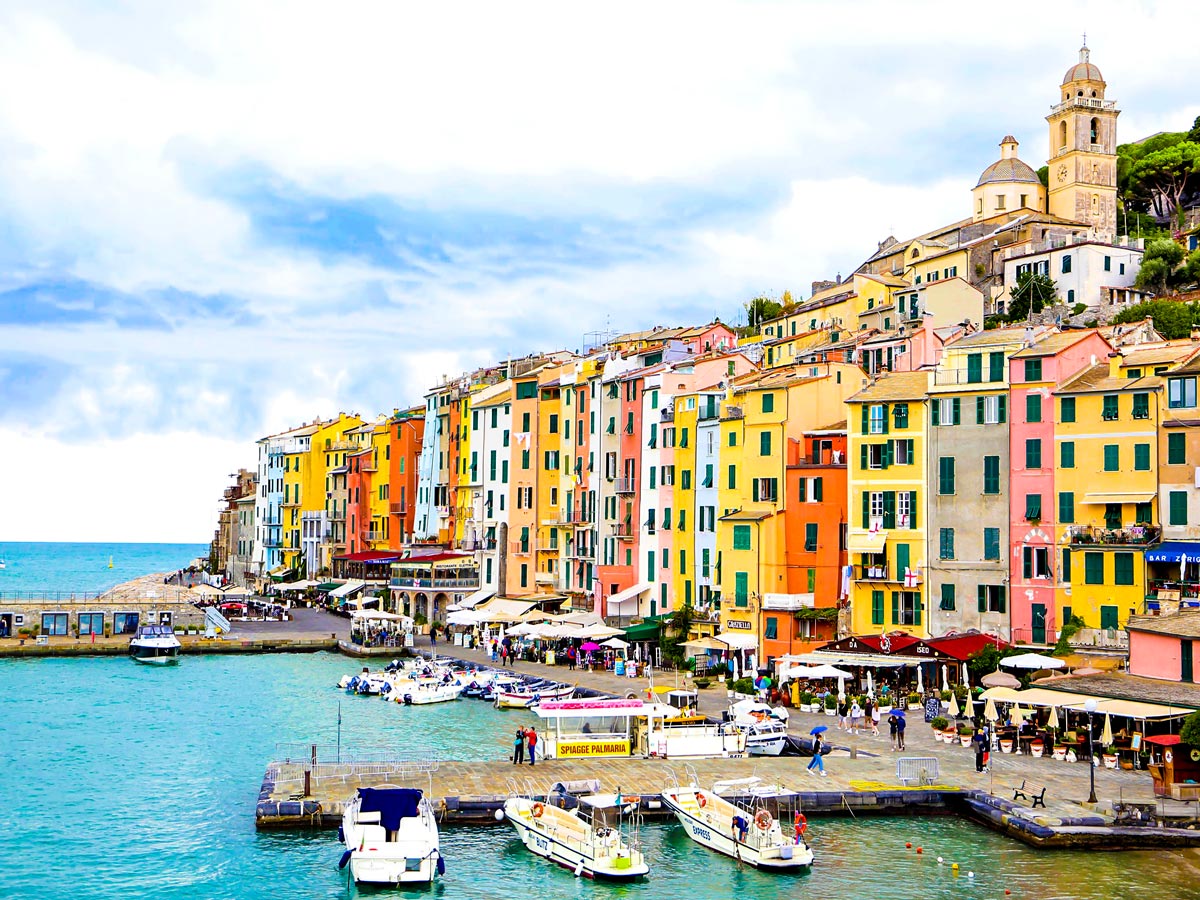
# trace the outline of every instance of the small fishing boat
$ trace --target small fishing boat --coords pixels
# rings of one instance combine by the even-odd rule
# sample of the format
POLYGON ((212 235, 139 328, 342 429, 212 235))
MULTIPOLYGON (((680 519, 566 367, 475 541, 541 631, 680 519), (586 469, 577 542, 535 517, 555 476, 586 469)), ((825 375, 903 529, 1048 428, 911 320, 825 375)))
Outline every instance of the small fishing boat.
POLYGON ((693 784, 685 787, 674 786, 662 791, 661 800, 674 814, 689 836, 697 843, 744 863, 766 871, 796 871, 811 867, 814 858, 813 852, 804 839, 807 823, 802 814, 797 814, 792 836, 785 836, 779 823, 757 797, 750 810, 737 805, 710 791, 693 784))
POLYGON ((570 699, 575 691, 575 686, 546 681, 522 684, 510 689, 498 689, 495 693, 495 708, 508 708, 521 709, 528 708, 541 701, 570 699))
POLYGON ((464 685, 456 681, 421 680, 416 682, 401 682, 397 684, 391 694, 397 703, 402 703, 406 705, 423 705, 457 700, 464 690, 464 685))
POLYGON ((595 794, 579 797, 579 808, 571 811, 525 797, 513 797, 505 802, 502 813, 498 811, 497 819, 507 819, 528 849, 573 872, 576 877, 626 881, 644 877, 649 871, 638 841, 639 815, 637 811, 637 798, 623 798, 618 794, 595 794), (631 830, 629 842, 624 841, 623 824, 631 830))
POLYGON ((339 836, 346 847, 338 868, 350 867, 350 873, 356 884, 430 883, 446 869, 440 853, 440 841, 435 811, 421 790, 387 784, 372 788, 360 788, 345 809, 339 836))
POLYGON ((140 625, 129 645, 129 654, 134 661, 145 664, 162 665, 178 664, 181 644, 175 636, 171 627, 166 625, 140 625))

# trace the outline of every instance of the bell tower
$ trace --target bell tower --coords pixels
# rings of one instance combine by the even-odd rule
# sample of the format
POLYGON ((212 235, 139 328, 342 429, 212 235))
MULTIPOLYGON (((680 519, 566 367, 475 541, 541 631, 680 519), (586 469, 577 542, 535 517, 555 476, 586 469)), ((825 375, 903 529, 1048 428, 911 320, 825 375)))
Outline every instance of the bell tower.
POLYGON ((1105 82, 1098 67, 1091 63, 1085 35, 1078 62, 1067 70, 1059 90, 1060 99, 1046 118, 1049 125, 1048 192, 1048 213, 1066 219, 1087 223, 1095 237, 1111 241, 1116 235, 1117 192, 1116 185, 1117 166, 1116 139, 1118 110, 1115 101, 1105 99, 1105 82))

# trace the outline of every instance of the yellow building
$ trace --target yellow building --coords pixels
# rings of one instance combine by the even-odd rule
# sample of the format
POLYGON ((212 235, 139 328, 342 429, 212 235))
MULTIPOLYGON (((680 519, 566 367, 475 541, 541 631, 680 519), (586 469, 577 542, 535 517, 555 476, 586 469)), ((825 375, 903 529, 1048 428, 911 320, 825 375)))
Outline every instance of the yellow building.
POLYGON ((312 465, 309 455, 313 436, 320 426, 320 422, 290 431, 283 447, 283 497, 281 508, 282 559, 284 568, 296 572, 301 572, 302 556, 302 526, 300 514, 301 504, 305 496, 304 477, 312 465))
MULTIPOLYGON (((1131 615, 1140 613, 1146 593, 1144 552, 1160 540, 1161 524, 1158 496, 1159 438, 1164 403, 1162 370, 1186 357, 1195 348, 1187 344, 1132 351, 1123 357, 1117 353, 1060 384, 1053 392, 1056 416, 1055 482, 1057 518, 1056 541, 1062 549, 1061 587, 1056 592, 1057 621, 1067 623, 1076 615, 1088 629, 1120 629, 1131 615)), ((1028 507, 1025 519, 1036 522, 1041 510, 1028 507)))
POLYGON ((672 462, 675 474, 673 501, 677 511, 676 530, 672 538, 673 557, 679 562, 670 575, 673 583, 670 593, 675 600, 675 608, 695 605, 697 579, 703 553, 696 540, 696 524, 701 513, 697 498, 698 474, 697 455, 701 445, 698 418, 706 392, 683 392, 674 398, 673 426, 677 435, 691 435, 692 439, 684 443, 676 441, 672 462))
MULTIPOLYGON (((923 638, 929 636, 929 608, 925 582, 927 535, 924 513, 933 463, 927 451, 926 397, 930 385, 928 372, 904 372, 888 374, 849 399, 848 428, 849 454, 849 526, 847 544, 850 561, 851 630, 856 634, 876 634, 898 629, 923 638)), ((954 493, 953 470, 941 473, 940 491, 954 493)))

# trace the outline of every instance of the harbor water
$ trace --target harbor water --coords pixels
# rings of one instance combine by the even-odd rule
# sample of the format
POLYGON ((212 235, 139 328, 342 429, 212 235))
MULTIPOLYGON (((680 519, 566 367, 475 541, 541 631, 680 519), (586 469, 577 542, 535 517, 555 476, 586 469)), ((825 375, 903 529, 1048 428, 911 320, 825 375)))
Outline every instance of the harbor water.
POLYGON ((134 578, 155 572, 170 572, 189 566, 196 558, 207 554, 208 546, 200 544, 8 542, 0 542, 0 560, 6 564, 0 571, 0 597, 16 594, 92 593, 103 591, 134 578))
MULTIPOLYGON (((35 900, 161 898, 168 900, 345 898, 356 894, 336 866, 341 851, 334 831, 257 833, 252 813, 262 775, 279 742, 316 742, 337 746, 339 704, 343 747, 388 745, 399 752, 425 750, 456 759, 504 759, 512 728, 533 718, 525 711, 498 711, 477 700, 414 708, 345 694, 332 688, 339 676, 357 670, 354 660, 326 655, 193 656, 172 669, 141 667, 120 658, 0 660, 3 723, 0 760, 0 897, 35 900)), ((642 883, 620 886, 583 882, 527 853, 508 827, 457 827, 442 831, 447 873, 432 892, 442 898, 579 897, 708 898, 951 898, 998 897, 1087 900, 1140 895, 1200 899, 1200 855, 1195 851, 1132 853, 1037 851, 948 815, 924 819, 814 818, 809 825, 818 863, 808 875, 770 877, 695 846, 678 827, 658 823, 642 828, 652 875, 642 883), (904 848, 906 841, 923 846, 922 856, 904 848)), ((550 765, 521 773, 550 777, 550 765)))

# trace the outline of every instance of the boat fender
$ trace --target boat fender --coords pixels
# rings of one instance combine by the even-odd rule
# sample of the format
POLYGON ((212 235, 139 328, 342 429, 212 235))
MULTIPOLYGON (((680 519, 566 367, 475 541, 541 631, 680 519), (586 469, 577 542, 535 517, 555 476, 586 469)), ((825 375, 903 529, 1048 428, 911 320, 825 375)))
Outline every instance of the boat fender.
POLYGON ((339 869, 343 869, 349 862, 353 852, 351 849, 347 849, 341 856, 338 866, 339 869))
POLYGON ((574 871, 574 876, 577 878, 581 876, 584 867, 583 860, 581 860, 574 871))
POLYGON ((624 699, 638 699, 636 692, 632 691, 628 691, 624 699))
POLYGON ((1190 752, 1190 759, 1194 762, 1200 761, 1200 749, 1194 748, 1190 752))
POLYGON ((403 701, 405 705, 412 705, 413 701, 413 698, 411 694, 406 694, 403 701))
POLYGON ((345 839, 344 834, 344 830, 343 825, 339 824, 338 831, 338 842, 344 842, 345 839))
POLYGON ((696 796, 698 805, 700 808, 704 808, 707 804, 707 797, 703 793, 697 792, 696 796))
POLYGON ((437 874, 444 877, 446 868, 445 865, 444 858, 439 855, 437 862, 437 874))
POLYGON ((795 834, 797 838, 804 834, 807 829, 807 820, 805 815, 801 812, 796 812, 794 818, 795 834))
POLYGON ((761 810, 754 816, 754 821, 759 830, 764 832, 769 831, 773 823, 772 815, 767 810, 761 810))
POLYGON ((532 806, 531 812, 534 818, 540 818, 544 812, 544 805, 540 802, 535 802, 532 806))

